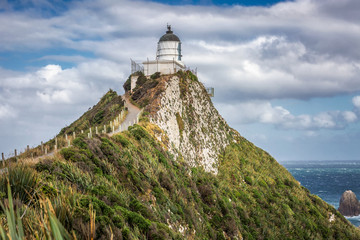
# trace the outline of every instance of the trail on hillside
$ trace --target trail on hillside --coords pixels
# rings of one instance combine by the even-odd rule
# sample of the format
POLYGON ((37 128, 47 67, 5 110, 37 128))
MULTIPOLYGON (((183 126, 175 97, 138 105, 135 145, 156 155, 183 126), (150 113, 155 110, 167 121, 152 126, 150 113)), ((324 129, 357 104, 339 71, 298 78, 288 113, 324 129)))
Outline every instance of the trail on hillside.
MULTIPOLYGON (((107 133, 109 137, 121 131, 127 130, 127 128, 137 122, 137 120, 138 116, 141 111, 141 109, 140 109, 131 103, 128 96, 123 94, 122 98, 125 102, 124 106, 128 108, 128 112, 124 120, 120 126, 120 128, 116 128, 114 132, 107 133)), ((32 159, 32 162, 37 162, 41 159, 45 157, 53 156, 55 153, 54 151, 48 153, 41 156, 36 157, 32 159)), ((4 172, 8 172, 6 167, 2 169, 0 169, 0 174, 3 174, 4 172)))
POLYGON ((120 128, 115 129, 115 131, 108 134, 110 136, 117 133, 121 131, 126 130, 126 128, 132 125, 137 121, 138 115, 140 113, 141 109, 140 109, 131 103, 127 95, 123 95, 122 97, 125 102, 125 107, 127 107, 128 111, 128 112, 125 119, 122 123, 120 127, 120 128))

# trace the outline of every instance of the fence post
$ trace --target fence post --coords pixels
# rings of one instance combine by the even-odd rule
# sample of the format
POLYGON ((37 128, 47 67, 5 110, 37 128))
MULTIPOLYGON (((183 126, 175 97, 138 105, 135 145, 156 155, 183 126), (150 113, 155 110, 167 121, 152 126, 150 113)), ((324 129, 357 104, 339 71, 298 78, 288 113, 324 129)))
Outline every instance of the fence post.
POLYGON ((44 152, 43 140, 42 142, 41 140, 41 154, 45 153, 44 152))
POLYGON ((26 151, 29 152, 30 149, 28 144, 27 147, 26 151))
POLYGON ((90 134, 90 138, 92 138, 92 131, 91 127, 89 128, 90 134))
POLYGON ((81 134, 85 133, 83 132, 85 131, 81 130, 81 134))
POLYGON ((47 155, 47 150, 48 152, 47 146, 45 146, 45 155, 47 155))
POLYGON ((4 153, 2 153, 2 161, 4 168, 5 166, 5 160, 4 153))
POLYGON ((76 137, 76 134, 74 130, 73 135, 73 139, 77 138, 76 137))
POLYGON ((115 131, 115 126, 113 124, 112 129, 112 133, 116 132, 115 131))
POLYGON ((57 149, 58 143, 57 138, 56 136, 55 139, 55 145, 57 151, 57 149))
POLYGON ((106 125, 104 125, 104 134, 106 134, 106 125))
POLYGON ((70 139, 68 139, 68 147, 70 147, 70 139))

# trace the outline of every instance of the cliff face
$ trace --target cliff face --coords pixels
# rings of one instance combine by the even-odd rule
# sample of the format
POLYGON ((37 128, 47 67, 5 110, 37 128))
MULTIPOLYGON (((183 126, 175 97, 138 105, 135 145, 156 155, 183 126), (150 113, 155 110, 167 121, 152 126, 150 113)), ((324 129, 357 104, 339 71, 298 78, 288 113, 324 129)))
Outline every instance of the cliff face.
POLYGON ((203 166, 206 171, 216 173, 218 172, 218 156, 232 140, 232 136, 239 134, 230 129, 225 121, 214 107, 202 83, 190 72, 179 72, 178 74, 161 76, 156 80, 150 80, 146 83, 139 85, 132 95, 132 99, 141 106, 146 102, 145 111, 149 113, 149 117, 150 121, 160 127, 163 131, 164 135, 157 135, 157 139, 169 138, 166 142, 167 147, 172 154, 183 159, 192 166, 198 165, 203 166))
POLYGON ((339 210, 339 212, 345 216, 350 216, 348 217, 356 216, 360 215, 360 205, 359 201, 356 196, 351 190, 348 190, 344 192, 341 197, 338 210, 339 210))
MULTIPOLYGON (((165 81, 164 91, 159 97, 160 101, 158 106, 159 110, 154 113, 150 116, 150 121, 158 126, 162 129, 169 139, 167 146, 172 154, 183 157, 190 165, 194 166, 197 164, 203 166, 206 171, 218 173, 218 156, 230 142, 230 137, 231 131, 225 121, 214 107, 202 84, 196 80, 193 80, 184 76, 169 76, 165 81)), ((157 139, 161 139, 160 135, 157 139)))

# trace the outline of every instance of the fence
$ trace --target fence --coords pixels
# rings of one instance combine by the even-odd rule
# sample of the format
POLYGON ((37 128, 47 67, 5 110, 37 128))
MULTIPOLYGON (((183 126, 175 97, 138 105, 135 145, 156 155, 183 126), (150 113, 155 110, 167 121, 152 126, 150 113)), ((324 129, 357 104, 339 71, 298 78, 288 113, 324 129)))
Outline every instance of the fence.
POLYGON ((144 67, 140 65, 141 64, 135 62, 134 60, 130 59, 131 61, 131 74, 135 73, 136 72, 140 72, 144 73, 144 67))
POLYGON ((190 67, 185 66, 185 71, 191 71, 196 77, 197 75, 197 66, 195 69, 191 69, 190 67))
MULTIPOLYGON (((4 153, 1 154, 2 167, 5 167, 6 160, 9 164, 12 162, 16 162, 20 156, 23 160, 23 158, 33 158, 31 159, 53 155, 56 152, 62 148, 71 146, 72 142, 78 134, 87 134, 87 138, 92 138, 94 133, 99 136, 99 133, 104 134, 111 136, 116 133, 122 132, 126 130, 131 126, 138 123, 142 110, 137 114, 135 119, 131 121, 126 121, 126 111, 121 111, 119 115, 115 119, 111 121, 107 124, 100 126, 90 127, 87 131, 81 130, 79 133, 73 132, 70 134, 65 134, 62 136, 58 136, 50 140, 46 143, 42 142, 36 147, 30 148, 28 144, 23 152, 18 152, 16 148, 13 153, 8 154, 6 157, 4 153)), ((0 174, 2 172, 0 168, 0 174)))

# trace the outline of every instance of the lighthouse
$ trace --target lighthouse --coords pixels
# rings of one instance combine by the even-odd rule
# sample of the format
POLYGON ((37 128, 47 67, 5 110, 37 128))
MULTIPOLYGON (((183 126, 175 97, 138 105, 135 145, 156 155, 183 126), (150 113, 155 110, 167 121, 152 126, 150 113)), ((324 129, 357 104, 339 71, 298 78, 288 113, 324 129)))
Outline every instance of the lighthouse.
POLYGON ((148 60, 144 62, 143 61, 144 73, 147 77, 159 71, 162 74, 171 74, 175 73, 180 70, 185 70, 185 64, 181 60, 182 56, 181 51, 181 42, 178 36, 174 34, 171 28, 171 25, 167 25, 167 30, 165 34, 160 38, 157 45, 156 60, 148 60))

